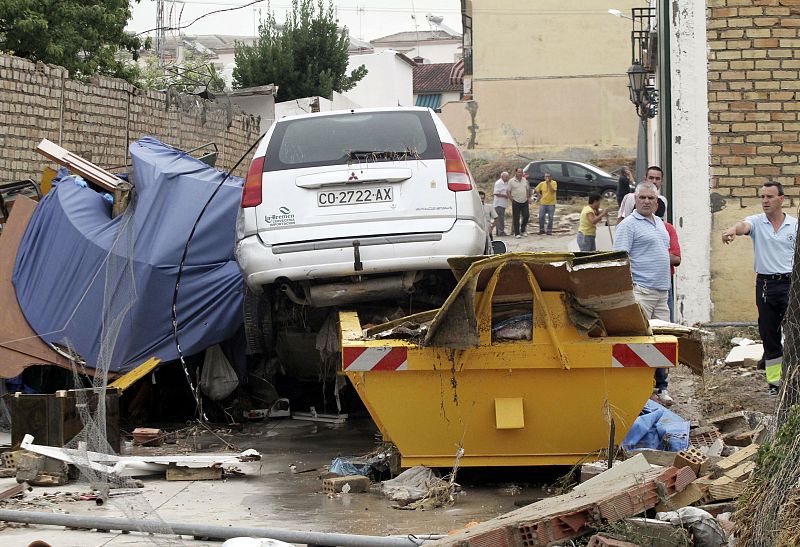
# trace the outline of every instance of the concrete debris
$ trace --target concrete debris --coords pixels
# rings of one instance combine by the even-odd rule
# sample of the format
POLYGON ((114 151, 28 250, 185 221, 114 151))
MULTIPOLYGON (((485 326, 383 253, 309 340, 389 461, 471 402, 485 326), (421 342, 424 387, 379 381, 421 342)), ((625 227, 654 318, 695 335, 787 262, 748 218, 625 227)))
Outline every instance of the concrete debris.
POLYGON ((26 434, 20 446, 25 449, 60 461, 78 466, 86 466, 100 473, 123 476, 134 476, 165 472, 169 464, 181 464, 194 467, 203 467, 248 461, 259 461, 262 457, 257 451, 250 449, 238 454, 224 454, 208 455, 204 454, 186 455, 152 456, 120 456, 82 450, 60 448, 33 444, 34 437, 26 434))
POLYGON ((753 362, 757 363, 763 356, 763 344, 751 344, 749 345, 738 345, 732 348, 725 359, 725 365, 729 367, 741 366, 745 364, 745 361, 753 362))

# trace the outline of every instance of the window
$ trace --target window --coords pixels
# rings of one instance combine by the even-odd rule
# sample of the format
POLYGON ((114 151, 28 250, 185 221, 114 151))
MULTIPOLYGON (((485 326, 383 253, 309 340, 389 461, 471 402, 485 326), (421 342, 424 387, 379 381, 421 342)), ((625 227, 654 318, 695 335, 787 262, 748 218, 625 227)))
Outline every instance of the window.
POLYGON ((595 177, 593 173, 587 169, 581 166, 573 164, 566 164, 568 173, 570 177, 582 179, 587 179, 589 174, 593 180, 595 177))
POLYGON ((441 94, 421 94, 417 96, 415 106, 421 107, 425 107, 430 108, 434 110, 439 110, 441 103, 441 94))

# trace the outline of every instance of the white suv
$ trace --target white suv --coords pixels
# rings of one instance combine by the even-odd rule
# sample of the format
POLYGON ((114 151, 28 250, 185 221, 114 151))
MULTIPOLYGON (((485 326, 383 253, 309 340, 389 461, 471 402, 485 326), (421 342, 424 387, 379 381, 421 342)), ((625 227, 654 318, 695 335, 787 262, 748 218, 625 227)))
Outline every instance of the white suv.
POLYGON ((257 148, 246 179, 237 229, 236 256, 248 286, 254 293, 272 292, 273 298, 286 297, 295 304, 319 308, 369 300, 399 298, 412 292, 431 270, 445 271, 451 278, 447 257, 485 254, 488 240, 482 207, 473 179, 451 135, 430 108, 401 107, 328 112, 286 117, 273 124, 257 148))

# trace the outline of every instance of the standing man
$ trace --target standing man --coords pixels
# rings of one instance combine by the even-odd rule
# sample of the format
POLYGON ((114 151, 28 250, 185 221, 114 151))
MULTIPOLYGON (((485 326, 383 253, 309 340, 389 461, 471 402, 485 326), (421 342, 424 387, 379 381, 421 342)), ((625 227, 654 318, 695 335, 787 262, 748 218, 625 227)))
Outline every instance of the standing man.
POLYGON ((783 349, 781 339, 781 324, 787 308, 797 229, 797 219, 783 212, 784 190, 780 183, 770 181, 765 183, 760 191, 763 213, 749 216, 723 232, 722 237, 723 244, 729 244, 739 235, 750 235, 753 243, 756 278, 756 302, 759 316, 758 321, 759 331, 763 342, 766 377, 771 393, 777 393, 781 382, 783 349))
MULTIPOLYGON (((643 310, 646 318, 669 321, 668 294, 670 287, 670 269, 669 236, 662 220, 655 214, 659 201, 657 188, 653 183, 643 182, 638 184, 634 193, 635 199, 635 210, 617 226, 613 249, 627 251, 629 255, 630 267, 634 285, 634 297, 643 310)), ((659 373, 657 368, 657 384, 652 398, 665 406, 671 406, 674 402, 667 390, 666 374, 659 373)))
POLYGON ((608 209, 600 211, 601 195, 594 193, 588 197, 588 204, 581 211, 577 236, 577 241, 580 251, 587 252, 596 251, 596 225, 606 217, 608 213, 608 209))
POLYGON ((552 180, 551 173, 545 171, 544 176, 545 180, 539 183, 535 189, 536 194, 540 196, 539 203, 539 234, 545 234, 545 216, 549 216, 547 227, 547 235, 552 235, 553 220, 556 202, 557 182, 552 180))
POLYGON ((531 195, 531 190, 529 185, 523 174, 523 168, 516 168, 515 177, 509 181, 509 191, 512 203, 512 227, 515 238, 519 238, 522 236, 527 236, 527 225, 529 221, 529 203, 531 195))
POLYGON ((489 235, 490 240, 493 240, 492 235, 493 228, 495 227, 498 216, 494 208, 490 205, 485 203, 485 193, 483 190, 479 190, 479 195, 484 213, 487 234, 489 235))
POLYGON ((495 183, 493 193, 493 205, 497 215, 496 226, 496 236, 506 236, 504 223, 505 217, 505 211, 508 206, 509 186, 509 180, 510 176, 507 171, 503 171, 498 179, 495 183))
MULTIPOLYGON (((666 216, 667 198, 660 194, 663 182, 663 172, 661 168, 655 165, 648 167, 644 182, 648 182, 654 185, 659 193, 659 199, 664 203, 664 215, 659 215, 663 220, 666 216)), ((618 222, 623 218, 628 216, 635 208, 635 196, 633 192, 625 196, 620 204, 618 213, 617 214, 618 222)))

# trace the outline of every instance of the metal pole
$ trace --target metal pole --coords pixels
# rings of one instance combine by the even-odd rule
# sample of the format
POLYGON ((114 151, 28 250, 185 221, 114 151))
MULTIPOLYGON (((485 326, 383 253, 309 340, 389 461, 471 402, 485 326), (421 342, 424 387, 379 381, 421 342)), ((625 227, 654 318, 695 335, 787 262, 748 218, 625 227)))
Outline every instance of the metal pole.
POLYGON ((639 117, 639 124, 637 144, 636 167, 636 183, 642 182, 645 178, 648 165, 648 144, 647 127, 648 125, 646 117, 639 117))
POLYGON ((309 532, 266 528, 214 526, 208 525, 167 522, 152 520, 131 519, 6 510, 0 510, 0 521, 33 524, 63 526, 73 528, 130 531, 139 531, 172 535, 185 535, 200 538, 228 539, 236 537, 249 537, 271 539, 292 543, 339 547, 413 547, 421 545, 427 540, 441 539, 443 535, 429 535, 401 537, 381 537, 350 534, 309 532))

